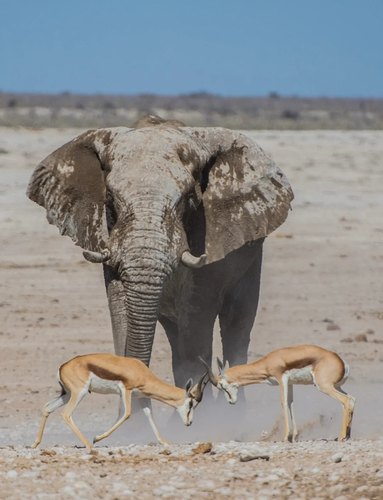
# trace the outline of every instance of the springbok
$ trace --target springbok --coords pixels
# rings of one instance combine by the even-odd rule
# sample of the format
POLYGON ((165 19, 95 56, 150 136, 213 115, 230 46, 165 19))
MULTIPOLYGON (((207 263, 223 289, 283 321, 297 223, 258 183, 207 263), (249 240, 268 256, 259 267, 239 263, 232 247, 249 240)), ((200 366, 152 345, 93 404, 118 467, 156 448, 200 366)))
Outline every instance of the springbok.
MULTIPOLYGON (((131 403, 132 393, 139 393, 139 396, 158 400, 175 408, 186 426, 192 425, 193 410, 202 399, 203 391, 208 379, 207 372, 193 388, 191 378, 186 385, 186 389, 182 389, 169 384, 161 380, 141 361, 135 358, 123 357, 110 354, 89 354, 76 357, 61 365, 58 371, 58 381, 62 389, 61 395, 49 402, 43 407, 40 427, 35 441, 31 448, 36 448, 41 442, 47 419, 52 412, 65 405, 62 415, 63 419, 87 448, 91 449, 92 445, 81 432, 72 419, 72 413, 86 394, 92 392, 106 394, 116 393, 120 395, 123 411, 113 426, 107 431, 93 439, 93 444, 107 437, 119 427, 131 415, 131 403)), ((157 439, 160 443, 166 445, 167 443, 160 435, 151 415, 150 407, 145 407, 144 412, 157 439)))
POLYGON ((208 370, 210 380, 216 387, 224 392, 228 402, 232 404, 237 402, 238 387, 247 385, 265 382, 280 386, 280 399, 284 414, 285 431, 284 436, 284 441, 295 441, 298 435, 293 408, 293 384, 315 385, 322 392, 339 401, 343 407, 343 415, 341 429, 338 440, 345 440, 350 437, 355 398, 344 392, 341 387, 349 375, 349 367, 338 354, 315 345, 298 345, 275 350, 255 362, 225 368, 221 360, 217 358, 219 375, 215 376, 210 367, 201 357, 200 359, 208 370))

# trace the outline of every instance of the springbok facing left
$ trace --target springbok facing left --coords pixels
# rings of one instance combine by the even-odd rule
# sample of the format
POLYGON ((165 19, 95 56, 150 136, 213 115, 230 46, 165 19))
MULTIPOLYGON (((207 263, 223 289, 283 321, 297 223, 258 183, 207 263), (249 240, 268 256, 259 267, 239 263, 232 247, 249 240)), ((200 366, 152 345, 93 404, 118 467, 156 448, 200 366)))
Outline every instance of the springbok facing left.
POLYGON ((349 367, 341 357, 336 353, 315 345, 306 344, 282 348, 271 352, 265 356, 251 363, 238 365, 225 369, 224 364, 217 358, 219 373, 218 377, 214 375, 209 365, 201 357, 200 359, 208 371, 210 380, 216 387, 224 392, 227 400, 231 405, 237 402, 238 387, 265 382, 274 385, 280 385, 280 399, 284 414, 285 428, 284 441, 295 441, 298 435, 293 408, 293 384, 314 385, 322 392, 340 402, 343 407, 343 415, 341 428, 338 439, 343 440, 350 438, 355 398, 343 391, 341 387, 348 377, 349 367))
MULTIPOLYGON (((141 361, 137 359, 109 354, 89 354, 76 357, 61 365, 58 371, 58 380, 62 390, 61 395, 45 405, 42 411, 42 418, 37 436, 32 448, 36 448, 41 442, 47 419, 52 412, 65 405, 62 415, 63 419, 76 435, 89 450, 93 446, 81 432, 72 419, 72 414, 80 402, 88 392, 107 394, 115 393, 120 395, 123 409, 123 413, 109 430, 93 438, 93 444, 107 437, 119 427, 128 419, 131 413, 131 400, 133 391, 139 392, 140 396, 155 399, 171 406, 176 409, 185 425, 189 426, 192 422, 194 409, 202 399, 204 388, 208 380, 208 374, 204 375, 197 384, 192 387, 193 382, 190 378, 186 385, 186 389, 182 389, 162 381, 141 361)), ((167 443, 161 436, 151 416, 151 410, 147 407, 144 412, 159 443, 166 445, 167 443)))

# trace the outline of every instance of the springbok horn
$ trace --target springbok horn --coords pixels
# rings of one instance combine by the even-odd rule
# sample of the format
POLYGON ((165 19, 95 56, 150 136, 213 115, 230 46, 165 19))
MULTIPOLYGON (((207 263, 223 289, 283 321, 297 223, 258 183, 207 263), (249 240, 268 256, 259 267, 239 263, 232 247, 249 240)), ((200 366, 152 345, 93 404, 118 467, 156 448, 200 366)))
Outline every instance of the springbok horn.
POLYGON ((191 392, 193 388, 193 379, 191 378, 189 378, 186 384, 185 389, 188 396, 191 396, 192 394, 191 392))
POLYGON ((191 254, 188 250, 187 250, 182 253, 181 260, 181 262, 186 266, 192 268, 199 268, 205 265, 207 259, 207 255, 203 253, 200 257, 196 257, 191 254))
POLYGON ((202 401, 204 389, 207 384, 209 379, 209 375, 206 371, 199 381, 196 388, 195 398, 198 403, 200 403, 202 401))
POLYGON ((111 256, 109 249, 105 249, 100 252, 95 252, 84 250, 83 253, 84 258, 90 262, 95 263, 103 263, 109 260, 111 256))
POLYGON ((202 357, 199 357, 199 359, 206 368, 207 369, 207 373, 212 384, 216 386, 218 381, 211 368, 207 363, 202 357))

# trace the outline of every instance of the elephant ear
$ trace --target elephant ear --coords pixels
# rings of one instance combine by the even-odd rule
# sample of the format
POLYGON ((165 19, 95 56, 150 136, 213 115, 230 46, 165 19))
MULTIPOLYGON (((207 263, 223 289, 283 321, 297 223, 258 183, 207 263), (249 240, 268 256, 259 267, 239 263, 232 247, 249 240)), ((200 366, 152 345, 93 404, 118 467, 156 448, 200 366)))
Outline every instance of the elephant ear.
POLYGON ((86 132, 58 149, 42 161, 36 168, 31 177, 27 190, 27 196, 46 209, 48 222, 58 227, 62 235, 68 235, 78 245, 87 250, 98 251, 104 249, 108 234, 106 225, 105 208, 106 189, 102 167, 95 145, 95 141, 99 144, 108 144, 107 130, 99 130, 86 132))
POLYGON ((293 198, 293 193, 288 181, 282 172, 260 147, 243 134, 222 128, 210 128, 208 129, 195 129, 192 133, 201 147, 208 150, 208 162, 202 173, 202 197, 206 223, 205 248, 209 263, 219 260, 246 243, 265 237, 282 224, 286 218, 293 198))

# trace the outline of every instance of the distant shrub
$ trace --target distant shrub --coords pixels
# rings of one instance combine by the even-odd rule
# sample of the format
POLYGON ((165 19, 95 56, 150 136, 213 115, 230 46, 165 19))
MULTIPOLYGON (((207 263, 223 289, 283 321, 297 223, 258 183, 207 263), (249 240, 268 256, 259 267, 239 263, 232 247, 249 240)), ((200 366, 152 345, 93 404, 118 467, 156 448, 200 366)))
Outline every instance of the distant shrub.
POLYGON ((299 112, 293 110, 287 109, 281 113, 281 117, 287 119, 293 120, 297 120, 299 117, 299 112))
POLYGON ((7 107, 10 108, 16 108, 18 103, 16 98, 12 98, 8 100, 7 107))
POLYGON ((113 110, 115 107, 113 102, 109 101, 105 101, 103 104, 103 109, 106 110, 113 110))
POLYGON ((198 98, 204 98, 212 96, 214 96, 214 94, 212 94, 206 91, 202 90, 200 91, 193 92, 186 94, 184 94, 185 97, 198 98))

